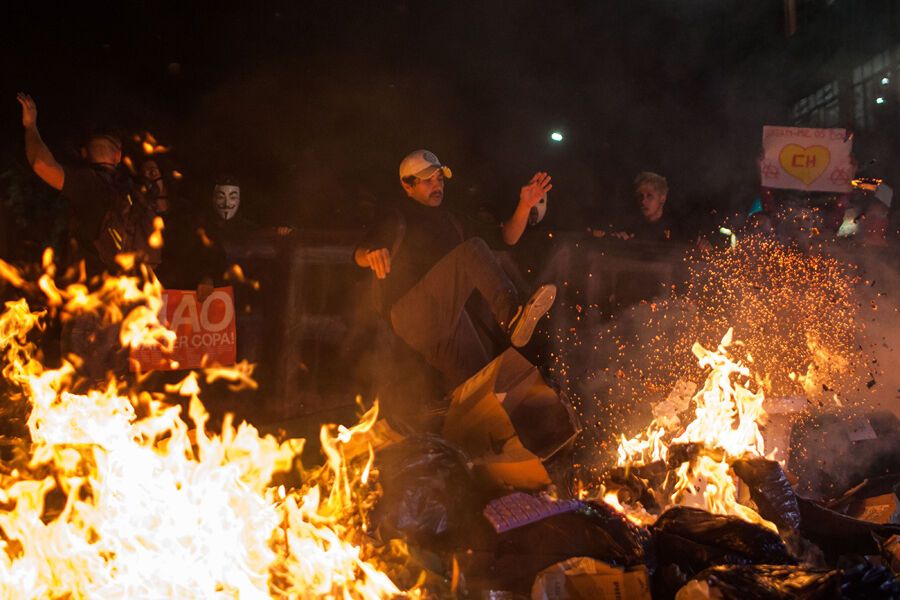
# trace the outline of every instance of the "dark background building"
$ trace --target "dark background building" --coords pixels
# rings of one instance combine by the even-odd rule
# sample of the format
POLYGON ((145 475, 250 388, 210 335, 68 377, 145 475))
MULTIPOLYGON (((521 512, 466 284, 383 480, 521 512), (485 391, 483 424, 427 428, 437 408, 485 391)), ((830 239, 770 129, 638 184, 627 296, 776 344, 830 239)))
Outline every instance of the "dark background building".
POLYGON ((23 162, 16 90, 28 90, 39 102, 41 131, 60 157, 73 158, 79 137, 90 128, 114 126, 128 132, 149 131, 174 150, 173 157, 185 175, 184 188, 195 202, 205 201, 212 175, 229 170, 244 182, 244 206, 262 222, 284 222, 309 227, 358 225, 367 206, 398 193, 395 170, 400 157, 414 147, 429 147, 455 170, 448 197, 455 203, 490 206, 500 216, 512 209, 520 185, 538 168, 554 174, 551 210, 555 226, 579 228, 621 212, 630 201, 630 183, 636 171, 655 170, 670 178, 672 208, 689 214, 748 207, 757 191, 756 159, 764 123, 853 127, 859 161, 879 160, 870 170, 891 179, 896 146, 891 134, 897 122, 896 2, 885 0, 647 0, 632 3, 588 2, 338 2, 277 0, 257 3, 168 2, 8 7, 3 65, 0 172, 23 162), (549 139, 555 129, 565 134, 562 144, 549 139))
POLYGON ((890 0, 785 0, 785 38, 771 43, 765 48, 760 61, 775 66, 770 73, 781 77, 780 89, 770 86, 783 104, 785 121, 795 125, 813 127, 846 127, 855 133, 854 146, 862 175, 882 177, 894 184, 900 174, 900 150, 896 133, 900 122, 900 3, 890 0))

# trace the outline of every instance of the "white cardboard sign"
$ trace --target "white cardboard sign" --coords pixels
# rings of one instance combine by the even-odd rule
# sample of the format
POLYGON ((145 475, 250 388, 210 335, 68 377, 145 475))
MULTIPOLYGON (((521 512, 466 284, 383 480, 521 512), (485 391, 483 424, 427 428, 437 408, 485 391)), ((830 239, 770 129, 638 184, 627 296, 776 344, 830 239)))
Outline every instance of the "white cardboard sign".
POLYGON ((849 192, 855 173, 855 165, 851 157, 852 147, 852 136, 844 129, 822 129, 791 127, 763 126, 763 156, 760 162, 761 185, 770 188, 826 192, 849 192))

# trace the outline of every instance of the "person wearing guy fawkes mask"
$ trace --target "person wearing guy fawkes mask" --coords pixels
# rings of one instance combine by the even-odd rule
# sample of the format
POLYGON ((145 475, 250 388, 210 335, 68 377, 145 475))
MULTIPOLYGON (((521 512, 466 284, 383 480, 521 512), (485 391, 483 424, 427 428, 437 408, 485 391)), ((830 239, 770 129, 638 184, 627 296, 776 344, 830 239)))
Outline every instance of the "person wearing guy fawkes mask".
MULTIPOLYGON (((266 268, 259 272, 260 265, 246 255, 247 243, 266 236, 267 230, 246 217, 241 208, 241 188, 237 179, 230 175, 220 175, 215 179, 211 197, 205 211, 204 232, 212 243, 224 249, 227 265, 238 264, 249 279, 266 280, 266 268)), ((235 301, 238 359, 258 362, 263 351, 262 336, 263 329, 253 317, 261 310, 265 311, 265 299, 249 284, 232 280, 235 301)))
POLYGON ((244 212, 240 211, 241 201, 241 189, 240 184, 236 178, 230 175, 221 175, 215 180, 212 192, 211 205, 212 210, 207 220, 209 228, 208 234, 213 237, 226 248, 230 245, 243 242, 260 231, 260 227, 254 222, 246 217, 244 212))
POLYGON ((240 206, 240 187, 237 181, 230 177, 224 178, 215 185, 213 197, 217 213, 223 220, 228 221, 233 219, 236 215, 240 206))
POLYGON ((165 289, 196 290, 198 298, 201 302, 212 293, 216 284, 221 283, 227 266, 224 251, 215 241, 204 236, 200 225, 187 204, 178 196, 174 182, 164 177, 160 158, 147 157, 138 165, 142 191, 151 202, 159 216, 163 217, 165 224, 163 235, 162 261, 154 271, 165 289))
POLYGON ((209 225, 211 229, 210 234, 218 237, 220 242, 226 247, 232 244, 238 244, 256 236, 265 237, 271 235, 286 236, 294 232, 292 227, 281 225, 273 227, 263 227, 246 217, 244 211, 240 211, 241 203, 241 188, 237 179, 230 175, 222 175, 217 178, 213 187, 212 204, 213 210, 209 225))

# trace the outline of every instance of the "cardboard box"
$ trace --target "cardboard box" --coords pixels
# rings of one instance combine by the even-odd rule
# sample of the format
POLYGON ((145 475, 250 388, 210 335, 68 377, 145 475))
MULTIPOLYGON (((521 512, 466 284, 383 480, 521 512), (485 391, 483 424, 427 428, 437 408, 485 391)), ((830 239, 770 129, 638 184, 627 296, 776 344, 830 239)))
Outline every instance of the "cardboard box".
POLYGON ((848 515, 855 518, 873 523, 882 524, 896 523, 900 522, 900 502, 894 492, 867 498, 851 504, 848 510, 848 515))
POLYGON ((895 573, 900 572, 900 535, 893 535, 884 542, 882 546, 885 559, 891 568, 895 573))
POLYGON ((550 387, 536 367, 511 347, 453 391, 442 434, 444 438, 463 449, 472 459, 476 473, 499 485, 532 490, 551 484, 550 478, 544 464, 561 450, 570 445, 581 430, 578 420, 564 395, 550 387))
POLYGON ((540 572, 533 583, 531 594, 531 600, 651 600, 649 580, 646 568, 642 566, 627 570, 588 557, 576 557, 556 564, 540 572))

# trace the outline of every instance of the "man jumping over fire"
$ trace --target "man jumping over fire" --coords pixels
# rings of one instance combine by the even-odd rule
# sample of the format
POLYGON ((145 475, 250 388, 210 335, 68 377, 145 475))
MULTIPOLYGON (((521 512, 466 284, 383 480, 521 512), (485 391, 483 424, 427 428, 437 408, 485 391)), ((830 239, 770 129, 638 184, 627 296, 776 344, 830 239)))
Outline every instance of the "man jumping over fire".
MULTIPOLYGON (((476 290, 487 303, 496 322, 505 330, 514 346, 523 347, 530 339, 537 322, 549 309, 555 300, 556 288, 551 284, 542 285, 524 302, 520 302, 518 292, 482 238, 466 236, 460 223, 443 204, 444 181, 452 176, 450 169, 442 164, 434 154, 426 150, 416 150, 405 157, 398 168, 401 184, 409 199, 386 210, 366 239, 353 253, 357 266, 371 269, 384 285, 383 306, 388 312, 394 332, 438 370, 451 388, 466 380, 490 360, 466 308, 467 301, 476 290)), ((521 190, 519 204, 524 215, 551 189, 549 174, 538 173, 521 190)))

